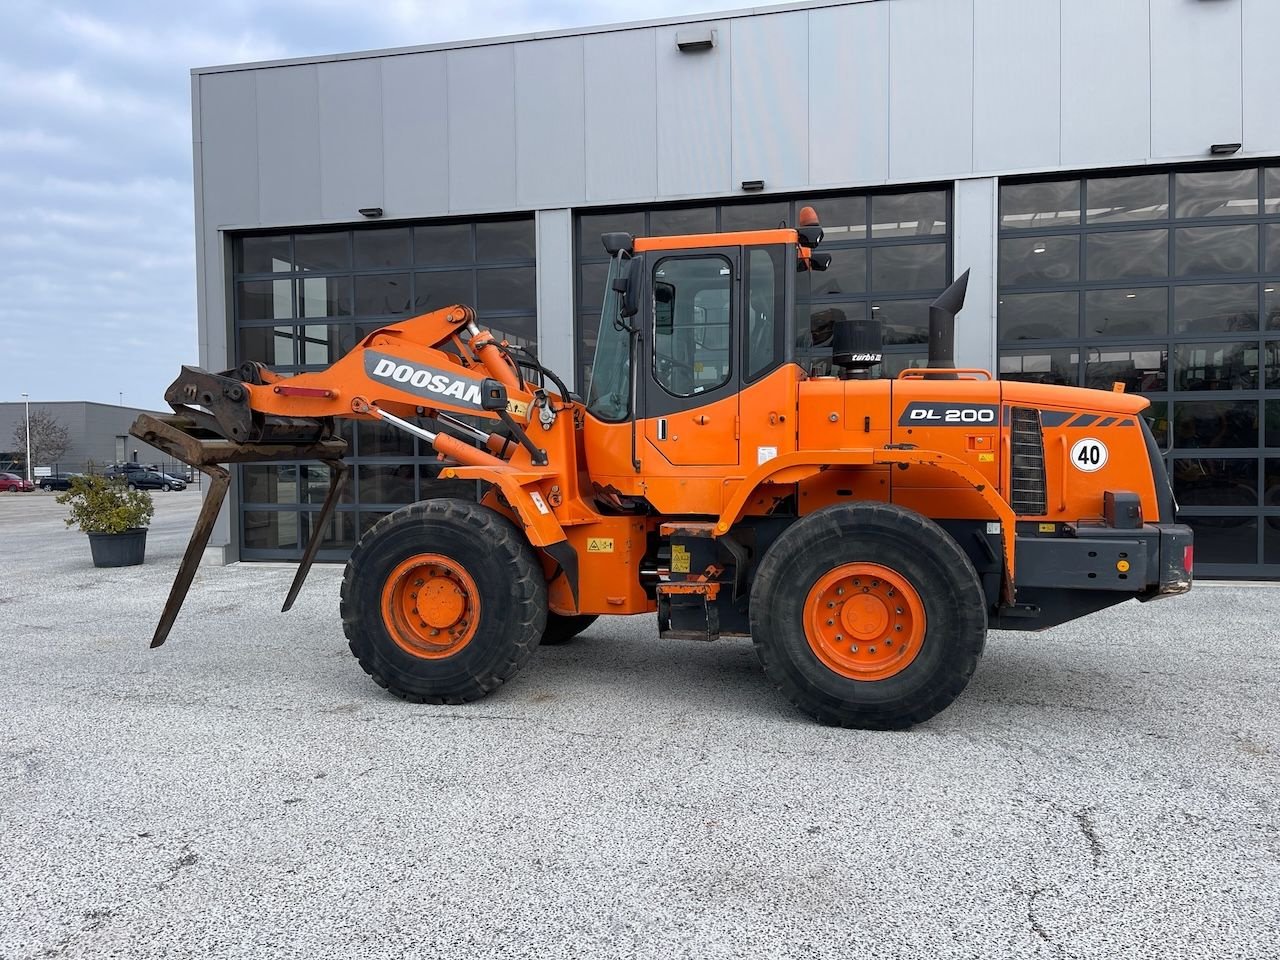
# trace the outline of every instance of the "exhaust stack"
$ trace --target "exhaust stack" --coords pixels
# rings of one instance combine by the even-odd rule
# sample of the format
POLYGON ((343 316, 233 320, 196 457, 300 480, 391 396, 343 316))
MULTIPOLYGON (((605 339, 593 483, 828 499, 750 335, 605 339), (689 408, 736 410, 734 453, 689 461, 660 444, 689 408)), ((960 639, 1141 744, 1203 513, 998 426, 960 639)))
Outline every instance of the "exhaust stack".
POLYGON ((966 270, 929 306, 929 320, 928 369, 955 368, 955 316, 963 308, 970 272, 966 270))

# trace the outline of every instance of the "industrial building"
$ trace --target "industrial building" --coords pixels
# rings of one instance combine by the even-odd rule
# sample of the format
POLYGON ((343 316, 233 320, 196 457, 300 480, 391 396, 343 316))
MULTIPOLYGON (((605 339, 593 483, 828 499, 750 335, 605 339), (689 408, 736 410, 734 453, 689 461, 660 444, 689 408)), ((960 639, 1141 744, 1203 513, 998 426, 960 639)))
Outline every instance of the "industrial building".
MULTIPOLYGON (((881 317, 886 335, 886 376, 924 359, 928 302, 966 268, 972 275, 956 345, 960 365, 990 368, 1003 377, 1111 388, 1115 381, 1152 399, 1151 417, 1205 576, 1280 577, 1280 130, 1271 100, 1280 84, 1280 5, 1271 0, 852 0, 806 3, 555 33, 193 70, 192 96, 201 365, 216 371, 259 359, 287 372, 323 367, 380 324, 458 301, 475 305, 482 320, 584 387, 592 357, 606 261, 599 234, 701 232, 793 224, 802 204, 820 211, 833 269, 803 283, 797 311, 881 317)), ((325 491, 323 466, 244 466, 212 542, 216 560, 297 557, 325 491)), ((431 490, 433 463, 406 436, 367 425, 347 431, 357 468, 321 555, 337 560, 378 516, 431 490)), ((821 365, 822 352, 805 337, 793 346, 799 363, 821 365)))
MULTIPOLYGON (((126 406, 83 401, 30 401, 30 414, 46 413, 66 430, 68 442, 65 450, 55 463, 41 462, 37 456, 32 468, 46 468, 55 473, 100 469, 115 463, 133 462, 158 465, 176 470, 180 468, 168 455, 129 435, 129 427, 140 413, 154 412, 126 406)), ((0 469, 11 469, 19 473, 25 473, 25 451, 16 444, 15 433, 28 414, 27 403, 18 402, 0 402, 0 469)))

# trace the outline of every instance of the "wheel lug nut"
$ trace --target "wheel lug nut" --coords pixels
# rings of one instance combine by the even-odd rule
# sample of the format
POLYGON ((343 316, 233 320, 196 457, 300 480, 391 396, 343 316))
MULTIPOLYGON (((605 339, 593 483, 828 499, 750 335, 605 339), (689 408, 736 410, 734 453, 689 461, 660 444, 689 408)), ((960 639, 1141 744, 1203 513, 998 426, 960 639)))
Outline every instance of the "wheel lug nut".
POLYGON ((828 609, 831 609, 835 607, 835 603, 833 601, 829 601, 827 604, 828 609))
POLYGON ((837 642, 842 641, 843 637, 839 634, 837 634, 835 638, 837 642))
POLYGON ((869 653, 871 654, 875 654, 876 652, 876 648, 874 647, 870 647, 869 649, 869 653))
POLYGON ((421 579, 417 579, 414 584, 416 587, 420 587, 424 585, 424 581, 421 579))
POLYGON ((845 591, 843 587, 839 587, 837 591, 837 595, 842 596, 843 596, 845 591))
POLYGON ((900 625, 896 625, 895 627, 895 631, 897 632, 901 632, 902 628, 902 626, 900 625))
POLYGON ((859 649, 858 647, 855 643, 851 648, 851 652, 857 654, 859 649))
POLYGON ((834 620, 829 618, 826 622, 828 626, 830 626, 834 624, 834 620))
POLYGON ((896 613, 899 615, 903 614, 903 608, 899 607, 896 608, 896 613))

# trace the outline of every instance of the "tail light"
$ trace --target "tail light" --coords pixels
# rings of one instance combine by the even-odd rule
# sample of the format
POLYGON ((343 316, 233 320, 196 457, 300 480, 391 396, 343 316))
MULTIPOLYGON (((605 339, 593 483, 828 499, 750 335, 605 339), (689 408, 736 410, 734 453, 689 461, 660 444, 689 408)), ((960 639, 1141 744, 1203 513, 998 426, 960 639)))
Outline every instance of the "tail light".
POLYGON ((1194 545, 1186 545, 1184 549, 1183 565, 1184 569, 1188 574, 1192 572, 1193 566, 1193 559, 1194 545))

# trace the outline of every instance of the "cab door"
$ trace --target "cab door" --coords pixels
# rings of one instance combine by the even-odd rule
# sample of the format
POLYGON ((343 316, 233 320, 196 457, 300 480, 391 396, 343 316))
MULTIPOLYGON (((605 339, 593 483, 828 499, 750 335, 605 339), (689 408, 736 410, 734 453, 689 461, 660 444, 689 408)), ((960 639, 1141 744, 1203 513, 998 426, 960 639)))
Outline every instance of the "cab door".
POLYGON ((723 466, 739 464, 738 396, 741 376, 737 361, 740 302, 739 247, 652 251, 647 255, 649 305, 645 335, 642 418, 638 425, 643 439, 644 460, 655 454, 672 466, 723 466))

